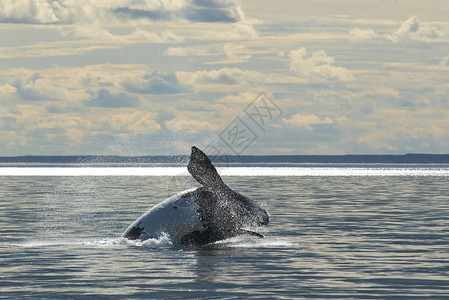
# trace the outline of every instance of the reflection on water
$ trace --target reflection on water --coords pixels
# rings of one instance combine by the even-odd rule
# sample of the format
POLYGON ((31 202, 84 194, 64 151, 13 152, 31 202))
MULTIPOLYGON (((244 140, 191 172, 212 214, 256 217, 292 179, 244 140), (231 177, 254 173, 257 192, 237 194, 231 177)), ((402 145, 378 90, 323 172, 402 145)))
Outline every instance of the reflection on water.
POLYGON ((171 193, 165 177, 0 177, 0 283, 1 297, 12 298, 34 297, 39 298, 61 297, 76 298, 92 297, 109 299, 114 298, 341 298, 447 298, 449 282, 449 192, 448 177, 324 177, 226 177, 225 181, 236 190, 254 199, 270 212, 271 224, 262 230, 266 238, 243 236, 201 247, 176 248, 165 238, 141 243, 124 240, 120 236, 127 226, 151 206, 159 202, 171 193))

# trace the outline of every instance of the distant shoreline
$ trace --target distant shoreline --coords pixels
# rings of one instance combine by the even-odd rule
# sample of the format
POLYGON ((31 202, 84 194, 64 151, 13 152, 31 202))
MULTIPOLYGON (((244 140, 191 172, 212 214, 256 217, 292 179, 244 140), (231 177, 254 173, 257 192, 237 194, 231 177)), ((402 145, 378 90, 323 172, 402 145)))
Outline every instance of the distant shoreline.
MULTIPOLYGON (((245 155, 239 156, 235 155, 223 156, 210 156, 211 160, 217 163, 332 163, 336 164, 341 163, 367 163, 418 164, 444 164, 449 163, 449 154, 406 154, 402 155, 265 155, 255 156, 245 155)), ((189 156, 184 155, 174 156, 127 156, 105 155, 83 155, 79 156, 26 156, 0 157, 0 163, 40 163, 63 164, 97 164, 120 163, 126 164, 155 163, 187 163, 189 156)))

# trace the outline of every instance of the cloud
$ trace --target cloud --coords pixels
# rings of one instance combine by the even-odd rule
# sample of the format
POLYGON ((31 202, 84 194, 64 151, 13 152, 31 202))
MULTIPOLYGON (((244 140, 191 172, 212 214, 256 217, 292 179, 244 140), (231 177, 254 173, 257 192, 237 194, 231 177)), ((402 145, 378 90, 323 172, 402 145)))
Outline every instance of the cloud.
POLYGON ((197 133, 203 131, 214 131, 222 129, 219 124, 218 124, 220 120, 215 120, 217 114, 213 112, 193 111, 186 110, 181 112, 177 111, 175 113, 175 117, 170 120, 163 121, 166 128, 170 130, 191 133, 197 133))
POLYGON ((418 32, 420 26, 418 17, 416 16, 412 16, 404 22, 402 23, 400 27, 393 32, 388 38, 392 41, 399 41, 410 37, 410 35, 415 34, 418 32))
POLYGON ((441 66, 449 66, 449 55, 448 55, 444 57, 443 57, 439 64, 441 66))
POLYGON ((254 70, 224 67, 219 69, 207 70, 192 72, 184 72, 180 71, 176 73, 180 81, 184 84, 189 86, 193 86, 196 92, 208 90, 212 92, 223 92, 228 93, 230 88, 245 89, 262 89, 261 85, 288 84, 304 83, 304 80, 293 76, 286 76, 283 74, 273 73, 273 74, 261 72, 254 70))
POLYGON ((223 27, 223 26, 219 28, 217 27, 212 30, 204 31, 204 32, 201 38, 205 40, 216 40, 218 41, 225 40, 229 41, 234 40, 250 40, 255 39, 258 35, 252 24, 247 23, 243 22, 235 23, 230 27, 229 26, 223 27))
POLYGON ((193 91, 188 87, 183 85, 179 82, 177 77, 175 73, 166 73, 154 71, 151 73, 146 73, 141 77, 135 78, 132 80, 125 81, 123 84, 127 91, 140 94, 174 94, 190 92, 193 91))
POLYGON ((397 42, 410 39, 413 40, 427 41, 428 42, 436 40, 443 37, 444 33, 434 26, 428 25, 422 25, 418 17, 419 16, 412 16, 402 23, 400 27, 391 34, 386 37, 393 42, 397 42))
POLYGON ((49 1, 45 0, 2 0, 0 4, 0 22, 5 23, 35 23, 42 24, 55 23, 59 21, 59 19, 56 14, 54 8, 49 1))
MULTIPOLYGON (((184 38, 176 34, 170 30, 160 30, 150 31, 140 28, 129 34, 115 34, 100 26, 95 24, 66 26, 58 28, 63 36, 77 38, 86 38, 98 43, 98 42, 102 42, 100 45, 80 48, 78 43, 72 47, 76 50, 68 51, 72 48, 51 48, 47 50, 52 55, 69 55, 78 54, 81 50, 85 50, 85 52, 103 48, 114 48, 114 44, 119 43, 123 44, 148 43, 178 43, 184 41, 184 38)), ((10 48, 8 52, 13 54, 14 48, 10 48)), ((0 48, 0 56, 2 53, 2 48, 0 48)), ((56 46, 58 44, 53 43, 52 46, 56 46)))
POLYGON ((445 33, 436 26, 428 24, 422 24, 419 19, 417 15, 410 17, 406 20, 397 28, 389 34, 379 34, 375 32, 370 28, 366 29, 355 28, 349 32, 349 40, 353 42, 359 42, 375 40, 380 40, 393 42, 395 43, 410 40, 429 42, 440 41, 445 37, 445 33))
POLYGON ((374 39, 379 36, 371 29, 360 29, 356 27, 351 31, 349 33, 349 37, 350 41, 355 42, 365 41, 369 41, 374 39))
POLYGON ((97 130, 112 130, 116 132, 122 132, 134 134, 144 134, 153 131, 158 131, 162 128, 155 120, 156 114, 152 113, 137 111, 133 110, 128 112, 112 112, 101 115, 95 122, 93 126, 97 127, 97 130))
POLYGON ((199 46, 177 47, 170 47, 164 51, 164 54, 168 56, 182 56, 180 57, 189 56, 210 56, 223 55, 223 47, 220 45, 201 45, 199 46))
MULTIPOLYGON (((90 95, 85 92, 86 87, 79 81, 79 76, 83 76, 86 71, 81 68, 75 70, 57 67, 53 68, 40 70, 18 69, 12 69, 1 72, 4 73, 0 77, 0 81, 6 82, 10 96, 20 103, 24 101, 74 101, 87 99, 90 95)), ((90 87, 97 90, 98 86, 92 87, 90 87)))
POLYGON ((192 3, 197 6, 201 7, 216 8, 226 8, 235 4, 235 1, 231 0, 193 0, 192 3))
POLYGON ((185 19, 194 22, 206 22, 211 23, 215 22, 232 23, 240 21, 242 17, 239 13, 240 12, 230 9, 203 8, 199 9, 195 8, 191 9, 185 9, 184 14, 185 19))
POLYGON ((207 1, 190 1, 186 0, 170 1, 151 0, 143 1, 124 0, 112 1, 91 1, 81 0, 77 1, 71 0, 62 1, 42 0, 2 0, 0 7, 0 22, 7 23, 58 24, 91 23, 99 24, 113 21, 114 19, 123 21, 143 19, 157 22, 166 21, 186 20, 193 22, 201 22, 214 23, 218 22, 227 23, 233 23, 242 21, 246 18, 239 5, 236 1, 225 1, 221 0, 207 1))
POLYGON ((54 102, 51 107, 53 111, 58 110, 59 103, 64 103, 80 107, 88 106, 101 107, 136 107, 140 105, 140 96, 135 94, 176 94, 193 92, 192 88, 188 85, 180 82, 176 74, 172 72, 150 71, 147 65, 128 64, 100 64, 76 68, 58 66, 41 70, 19 69, 11 69, 3 71, 0 75, 0 93, 1 99, 21 103, 25 101, 46 101, 54 102))
POLYGON ((224 68, 219 70, 205 71, 199 71, 194 73, 193 79, 194 83, 206 84, 209 83, 227 84, 229 85, 238 83, 238 79, 244 72, 237 68, 224 68))
POLYGON ((189 6, 184 9, 184 17, 188 20, 195 22, 217 22, 232 23, 242 21, 245 17, 241 9, 234 0, 193 0, 192 2, 193 6, 189 6))
MULTIPOLYGON (((80 55, 93 51, 97 50, 112 49, 117 47, 110 45, 80 46, 79 41, 75 42, 62 42, 44 43, 40 43, 29 45, 14 47, 0 47, 0 58, 18 58, 25 57, 29 58, 42 57, 55 57, 59 56, 80 55)), ((92 36, 94 31, 89 31, 89 35, 92 36)))
POLYGON ((250 82, 254 82, 258 83, 267 82, 271 80, 271 76, 267 76, 266 74, 256 71, 250 70, 242 70, 238 68, 229 68, 225 67, 220 69, 207 71, 199 71, 191 73, 189 72, 178 72, 182 81, 187 83, 191 85, 198 84, 216 84, 233 85, 237 84, 250 82))
POLYGON ((21 100, 28 100, 33 101, 55 99, 59 93, 55 87, 49 82, 48 78, 44 78, 44 76, 37 72, 35 72, 30 75, 22 78, 15 79, 11 85, 15 88, 15 93, 17 98, 21 100))
POLYGON ((170 21, 172 18, 172 12, 165 10, 150 10, 140 9, 125 7, 118 7, 112 10, 113 13, 120 18, 125 19, 142 19, 140 18, 148 19, 156 21, 170 21))
POLYGON ((143 42, 164 43, 176 43, 183 42, 184 38, 175 34, 171 30, 167 30, 160 32, 153 32, 145 30, 139 28, 132 34, 124 37, 125 42, 131 42, 135 41, 138 42, 145 41, 143 42))
POLYGON ((33 153, 40 152, 50 154, 90 154, 92 150, 96 152, 105 150, 105 140, 126 140, 133 136, 158 132, 162 128, 155 120, 157 113, 127 108, 122 108, 114 110, 109 110, 93 107, 88 110, 84 111, 82 115, 78 113, 47 113, 40 104, 30 103, 29 104, 16 106, 12 113, 5 109, 0 108, 0 114, 6 118, 0 117, 0 132, 2 136, 0 143, 3 151, 14 151, 25 148, 32 149, 33 153))
POLYGON ((399 94, 398 91, 394 90, 395 89, 385 87, 383 86, 379 86, 373 91, 368 91, 368 95, 381 96, 396 98, 400 95, 399 94))
POLYGON ((17 92, 17 88, 9 84, 5 84, 0 86, 0 99, 7 100, 12 99, 17 92))
POLYGON ((159 1, 160 6, 156 7, 153 5, 142 6, 144 5, 137 5, 129 1, 128 6, 123 6, 112 9, 113 13, 122 19, 147 19, 155 21, 173 21, 177 19, 182 19, 194 22, 199 22, 214 23, 218 22, 227 23, 231 23, 238 22, 244 19, 244 15, 242 11, 235 1, 177 1, 178 5, 174 5, 170 7, 166 7, 159 1))
POLYGON ((366 146, 375 151, 383 150, 384 151, 403 151, 412 152, 427 151, 435 153, 435 146, 441 145, 444 152, 444 143, 440 141, 447 141, 447 122, 442 118, 435 118, 435 113, 428 111, 423 111, 411 112, 406 109, 401 109, 396 108, 392 109, 383 109, 381 114, 377 122, 370 124, 364 124, 365 130, 357 136, 357 142, 362 145, 366 146))
POLYGON ((346 69, 342 67, 334 66, 334 58, 328 56, 324 50, 320 50, 313 52, 309 55, 304 47, 297 50, 293 50, 289 52, 288 57, 290 64, 290 71, 303 78, 311 79, 345 81, 350 81, 355 79, 350 70, 346 69))
POLYGON ((219 44, 205 45, 185 47, 170 47, 164 51, 164 54, 170 56, 225 56, 229 59, 226 61, 221 61, 222 63, 226 62, 227 63, 231 61, 234 62, 243 62, 249 60, 252 56, 252 55, 249 49, 242 45, 234 43, 226 43, 223 45, 219 44))
POLYGON ((319 116, 312 114, 298 114, 300 113, 292 115, 290 118, 284 118, 280 120, 281 124, 288 128, 294 127, 298 128, 303 128, 307 130, 313 130, 316 125, 329 125, 335 123, 328 117, 320 118, 319 116))
POLYGON ((123 93, 112 94, 111 92, 106 89, 100 89, 97 93, 96 97, 90 100, 84 102, 86 106, 98 107, 111 108, 136 107, 140 106, 140 100, 136 97, 127 95, 123 93))
POLYGON ((226 43, 223 47, 226 55, 230 60, 235 61, 245 61, 249 60, 252 56, 250 52, 247 48, 242 45, 235 44, 231 43, 226 43))

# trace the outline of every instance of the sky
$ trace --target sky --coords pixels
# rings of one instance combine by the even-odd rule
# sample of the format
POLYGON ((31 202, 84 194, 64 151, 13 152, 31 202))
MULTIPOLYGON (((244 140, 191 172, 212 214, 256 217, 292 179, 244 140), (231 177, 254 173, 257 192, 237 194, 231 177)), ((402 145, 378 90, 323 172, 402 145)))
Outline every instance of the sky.
POLYGON ((449 153, 449 1, 445 0, 312 0, 189 0, 0 0, 0 156, 37 155, 186 155, 193 144, 211 154, 264 155, 449 153))

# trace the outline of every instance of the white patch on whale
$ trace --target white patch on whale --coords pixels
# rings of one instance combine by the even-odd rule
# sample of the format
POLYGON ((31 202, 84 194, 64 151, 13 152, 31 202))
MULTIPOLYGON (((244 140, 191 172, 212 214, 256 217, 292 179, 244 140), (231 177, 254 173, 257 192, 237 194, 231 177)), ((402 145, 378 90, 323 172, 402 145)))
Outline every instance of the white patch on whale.
POLYGON ((198 216, 199 205, 195 201, 195 196, 190 192, 194 192, 197 188, 192 188, 192 189, 182 192, 163 201, 152 208, 130 225, 130 228, 143 228, 139 235, 139 240, 145 240, 158 237, 167 234, 176 241, 180 241, 183 236, 195 231, 203 231, 207 230, 203 226, 198 216))

